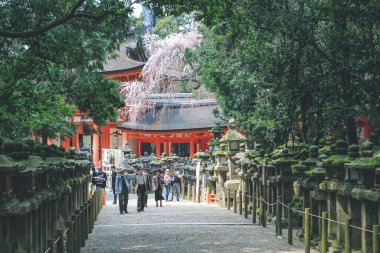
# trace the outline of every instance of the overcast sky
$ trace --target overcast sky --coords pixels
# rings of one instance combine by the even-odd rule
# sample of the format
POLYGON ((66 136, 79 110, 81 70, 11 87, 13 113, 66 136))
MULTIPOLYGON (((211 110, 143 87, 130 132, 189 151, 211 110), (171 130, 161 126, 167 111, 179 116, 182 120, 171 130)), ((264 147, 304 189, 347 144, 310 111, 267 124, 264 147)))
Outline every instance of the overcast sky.
POLYGON ((142 10, 142 6, 139 4, 135 4, 133 5, 134 9, 133 15, 137 17, 139 17, 141 14, 142 10))

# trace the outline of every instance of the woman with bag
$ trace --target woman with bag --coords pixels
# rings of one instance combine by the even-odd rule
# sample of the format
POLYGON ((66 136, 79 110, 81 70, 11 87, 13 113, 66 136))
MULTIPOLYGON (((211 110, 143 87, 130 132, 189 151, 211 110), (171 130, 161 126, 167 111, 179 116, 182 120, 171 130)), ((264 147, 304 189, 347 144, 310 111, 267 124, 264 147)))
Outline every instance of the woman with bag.
POLYGON ((161 179, 162 181, 161 175, 161 171, 162 170, 158 169, 155 171, 155 175, 152 180, 152 189, 155 193, 156 208, 157 206, 158 208, 158 201, 160 201, 160 207, 162 207, 162 200, 164 199, 162 195, 162 184, 161 179))

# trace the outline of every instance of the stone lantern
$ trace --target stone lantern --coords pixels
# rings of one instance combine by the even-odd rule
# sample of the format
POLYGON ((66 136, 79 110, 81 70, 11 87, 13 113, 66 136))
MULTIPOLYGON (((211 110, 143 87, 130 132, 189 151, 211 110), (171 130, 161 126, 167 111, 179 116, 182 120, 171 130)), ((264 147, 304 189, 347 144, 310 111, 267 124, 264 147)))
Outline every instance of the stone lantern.
POLYGON ((223 143, 227 143, 227 152, 231 155, 233 155, 240 151, 240 143, 244 142, 246 141, 246 137, 238 132, 236 128, 236 124, 234 119, 230 119, 228 125, 229 130, 226 133, 221 139, 222 144, 223 143))
POLYGON ((221 145, 219 150, 214 152, 213 155, 216 156, 216 161, 218 166, 227 166, 227 158, 225 154, 225 146, 227 145, 223 144, 221 145))
POLYGON ((375 173, 375 187, 376 191, 380 191, 380 168, 376 168, 375 173))
POLYGON ((232 158, 235 155, 240 151, 240 143, 244 142, 246 141, 246 137, 238 132, 236 128, 236 124, 234 119, 230 119, 228 125, 229 130, 226 133, 221 139, 221 143, 223 143, 227 144, 225 155, 228 157, 229 173, 230 180, 234 179, 233 169, 232 158))
POLYGON ((227 158, 225 155, 225 144, 222 144, 219 150, 213 152, 213 156, 216 156, 216 160, 217 162, 215 166, 214 167, 214 175, 217 176, 216 192, 219 193, 219 192, 223 192, 224 188, 224 184, 226 180, 226 175, 229 169, 228 166, 227 158))
POLYGON ((375 170, 375 166, 367 165, 371 163, 370 161, 376 160, 376 157, 372 158, 371 158, 374 153, 373 148, 373 143, 371 142, 366 142, 362 144, 361 156, 362 154, 361 163, 357 166, 358 180, 358 184, 360 188, 373 188, 375 184, 375 177, 376 179, 375 170))
MULTIPOLYGON (((344 165, 345 169, 345 177, 344 182, 346 183, 353 184, 357 183, 359 177, 358 168, 358 164, 363 162, 362 159, 359 159, 358 161, 347 163, 344 165)), ((352 158, 358 158, 359 156, 359 146, 355 145, 351 145, 349 148, 349 157, 352 158)))
POLYGON ((211 132, 213 135, 213 139, 208 143, 209 147, 209 149, 210 153, 214 153, 213 152, 218 150, 220 142, 219 141, 222 133, 224 132, 222 127, 221 127, 219 122, 217 122, 214 127, 210 130, 208 131, 211 132))

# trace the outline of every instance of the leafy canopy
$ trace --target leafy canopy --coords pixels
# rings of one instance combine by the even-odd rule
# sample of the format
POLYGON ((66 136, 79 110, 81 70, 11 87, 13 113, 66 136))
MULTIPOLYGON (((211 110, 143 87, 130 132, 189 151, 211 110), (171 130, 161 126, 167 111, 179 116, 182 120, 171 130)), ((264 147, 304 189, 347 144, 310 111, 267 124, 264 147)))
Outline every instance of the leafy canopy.
POLYGON ((56 133, 69 134, 65 129, 72 129, 67 119, 73 112, 76 107, 93 119, 98 124, 103 124, 109 119, 114 119, 117 115, 115 108, 122 107, 122 101, 118 93, 119 84, 98 73, 101 69, 109 54, 115 51, 124 40, 136 30, 131 14, 133 10, 132 1, 104 0, 35 0, 31 1, 15 0, 2 2, 0 12, 0 135, 19 138, 32 133, 44 137, 51 137, 56 133))

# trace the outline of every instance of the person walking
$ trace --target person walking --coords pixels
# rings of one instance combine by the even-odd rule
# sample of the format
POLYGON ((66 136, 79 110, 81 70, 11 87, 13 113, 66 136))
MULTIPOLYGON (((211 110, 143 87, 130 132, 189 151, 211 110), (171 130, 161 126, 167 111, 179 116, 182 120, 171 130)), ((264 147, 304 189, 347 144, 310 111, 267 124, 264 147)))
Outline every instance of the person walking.
MULTIPOLYGON (((148 193, 151 189, 150 188, 146 190, 144 198, 144 207, 148 207, 147 203, 148 199, 148 193)), ((151 173, 148 173, 145 169, 143 173, 145 175, 146 175, 147 180, 150 182, 152 182, 152 178, 150 174, 151 173)), ((149 184, 150 186, 152 185, 150 184, 149 184)))
POLYGON ((180 175, 178 171, 176 171, 173 176, 172 186, 172 190, 171 201, 173 201, 174 192, 175 194, 176 192, 176 198, 178 202, 180 198, 180 188, 181 182, 180 175))
POLYGON ((158 168, 155 172, 155 174, 152 180, 152 187, 155 193, 156 208, 157 206, 158 208, 158 200, 160 203, 160 207, 162 207, 162 200, 164 199, 162 195, 162 183, 161 170, 159 169, 158 168))
POLYGON ((137 211, 139 212, 144 211, 144 206, 145 194, 147 190, 151 188, 151 181, 148 180, 148 178, 147 174, 144 174, 144 167, 140 165, 138 173, 136 177, 136 184, 137 190, 136 188, 137 198, 137 211))
POLYGON ((171 191, 172 180, 172 176, 170 172, 170 170, 168 167, 165 171, 164 179, 165 189, 165 200, 168 201, 170 191, 171 191))
POLYGON ((115 166, 112 166, 112 175, 111 173, 112 181, 112 188, 114 199, 113 204, 117 204, 117 193, 115 191, 115 183, 116 177, 118 174, 116 170, 115 166))
POLYGON ((103 172, 101 167, 99 167, 98 170, 98 172, 95 172, 93 175, 93 181, 94 181, 96 186, 96 190, 105 189, 106 185, 107 178, 107 174, 104 172, 103 172))
POLYGON ((115 191, 119 196, 119 208, 120 214, 123 214, 123 212, 128 213, 127 208, 129 196, 129 192, 128 189, 129 187, 128 180, 136 177, 136 174, 126 174, 126 169, 122 168, 115 178, 115 191))

